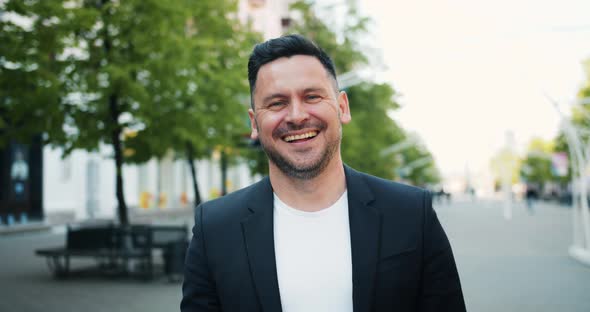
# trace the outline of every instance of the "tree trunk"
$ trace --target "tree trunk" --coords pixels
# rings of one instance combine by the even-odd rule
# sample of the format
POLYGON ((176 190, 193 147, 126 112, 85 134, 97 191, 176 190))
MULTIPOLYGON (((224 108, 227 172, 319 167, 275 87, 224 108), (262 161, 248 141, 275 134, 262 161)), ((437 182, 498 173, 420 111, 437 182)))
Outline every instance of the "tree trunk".
POLYGON ((122 129, 118 122, 118 120, 120 113, 118 109, 118 99, 116 94, 111 94, 109 97, 109 108, 112 126, 114 125, 111 136, 115 159, 116 177, 116 196, 118 204, 117 210, 119 221, 121 225, 129 225, 128 210, 124 196, 123 183, 123 175, 122 171, 123 161, 122 146, 121 137, 122 129))
POLYGON ((162 208, 161 205, 161 199, 162 193, 161 186, 161 175, 162 171, 161 164, 161 159, 159 155, 156 160, 157 160, 157 164, 156 185, 156 194, 155 198, 156 204, 156 208, 162 208))
POLYGON ((223 196, 227 194, 227 155, 226 153, 223 149, 221 152, 221 177, 222 179, 221 184, 222 182, 221 189, 221 196, 223 196))
MULTIPOLYGON (((116 196, 118 204, 117 211, 120 224, 124 226, 129 225, 128 210, 124 197, 123 182, 123 175, 122 171, 123 161, 122 144, 121 140, 122 128, 118 120, 121 113, 119 110, 118 95, 116 92, 109 95, 109 103, 110 123, 113 127, 111 131, 111 137, 113 149, 114 150, 116 174, 116 196)), ((108 34, 108 28, 109 24, 108 19, 108 12, 105 12, 103 19, 104 24, 103 31, 103 35, 104 39, 103 48, 105 52, 107 61, 110 57, 111 45, 111 41, 108 34)), ((96 3, 98 8, 103 8, 108 2, 108 0, 103 0, 99 3, 96 3)))
POLYGON ((193 189, 195 196, 194 206, 195 208, 201 203, 201 199, 197 181, 196 173, 196 169, 194 165, 194 150, 193 145, 189 142, 186 143, 187 155, 187 162, 188 162, 191 173, 191 177, 192 181, 193 189))

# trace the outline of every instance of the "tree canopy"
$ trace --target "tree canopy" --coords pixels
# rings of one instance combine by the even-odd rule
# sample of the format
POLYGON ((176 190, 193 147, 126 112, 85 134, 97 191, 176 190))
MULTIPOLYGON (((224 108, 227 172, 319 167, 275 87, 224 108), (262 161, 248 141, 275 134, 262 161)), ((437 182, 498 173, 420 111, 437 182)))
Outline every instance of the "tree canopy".
POLYGON ((541 186, 546 182, 554 180, 554 176, 552 172, 551 156, 554 151, 554 143, 551 141, 546 141, 539 138, 533 138, 529 144, 526 155, 520 164, 520 177, 527 183, 533 183, 541 186))
MULTIPOLYGON (((582 144, 589 144, 590 140, 590 69, 590 59, 588 59, 583 64, 586 75, 586 80, 579 90, 577 96, 579 102, 571 108, 571 116, 569 121, 573 127, 577 129, 576 133, 578 134, 582 144)), ((571 153, 568 137, 562 128, 554 140, 554 150, 557 152, 563 152, 568 153, 568 174, 564 177, 557 177, 558 182, 565 183, 572 179, 572 163, 575 158, 571 153)))
POLYGON ((174 1, 144 0, 69 0, 53 1, 31 0, 6 0, 3 5, 1 41, 12 43, 0 46, 1 94, 0 142, 5 142, 14 132, 24 137, 31 134, 45 133, 46 143, 63 147, 66 154, 76 149, 96 151, 103 145, 111 146, 116 166, 116 178, 119 221, 127 224, 127 209, 123 193, 122 165, 126 162, 144 162, 153 157, 162 157, 169 149, 184 153, 190 148, 192 157, 207 156, 216 145, 232 145, 247 129, 246 117, 247 82, 244 72, 247 55, 257 35, 237 19, 237 1, 231 0, 174 1))
POLYGON ((68 68, 68 63, 63 56, 68 44, 62 39, 76 28, 67 19, 65 10, 60 2, 48 1, 20 1, 11 0, 0 3, 0 74, 0 148, 11 140, 28 143, 34 135, 44 133, 45 143, 63 139, 64 108, 61 104, 61 99, 66 95, 63 74, 68 68))

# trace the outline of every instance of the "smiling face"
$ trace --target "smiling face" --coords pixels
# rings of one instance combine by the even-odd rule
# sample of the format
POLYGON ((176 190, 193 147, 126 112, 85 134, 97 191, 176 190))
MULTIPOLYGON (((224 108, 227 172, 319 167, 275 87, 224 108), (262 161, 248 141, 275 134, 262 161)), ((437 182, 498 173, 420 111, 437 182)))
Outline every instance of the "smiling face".
POLYGON ((249 111, 252 130, 251 137, 259 140, 270 161, 271 167, 275 167, 288 176, 300 179, 310 179, 319 175, 335 159, 340 159, 341 124, 351 120, 346 93, 336 91, 335 82, 315 56, 297 55, 291 57, 283 57, 263 65, 258 72, 256 84, 253 95, 254 109, 249 111))

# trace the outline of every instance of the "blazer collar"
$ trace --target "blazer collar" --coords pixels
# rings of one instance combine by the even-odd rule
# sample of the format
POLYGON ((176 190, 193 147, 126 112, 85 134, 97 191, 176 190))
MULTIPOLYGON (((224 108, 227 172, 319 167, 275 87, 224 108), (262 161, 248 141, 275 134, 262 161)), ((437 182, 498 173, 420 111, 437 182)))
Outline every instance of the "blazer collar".
POLYGON ((379 253, 381 226, 381 215, 378 210, 370 206, 370 203, 374 201, 374 196, 365 180, 364 175, 346 166, 345 170, 348 195, 349 216, 351 243, 353 279, 353 307, 354 311, 371 311, 371 307, 374 297, 374 286, 379 253))
POLYGON ((262 181, 258 182, 251 190, 251 196, 249 196, 248 209, 253 213, 242 221, 242 228, 245 240, 247 254, 250 266, 250 272, 254 282, 256 292, 263 311, 275 311, 282 312, 277 276, 274 241, 273 198, 273 192, 269 177, 265 177, 262 181))
MULTIPOLYGON (((344 165, 348 195, 349 217, 352 255, 353 301, 354 311, 370 311, 373 298, 375 277, 379 252, 379 240, 381 228, 381 214, 369 204, 375 199, 362 174, 344 165)), ((252 213, 242 221, 242 229, 244 234, 247 253, 249 260, 251 273, 261 306, 263 311, 282 311, 278 283, 274 243, 273 192, 270 180, 266 177, 251 189, 250 201, 247 205, 252 213)))

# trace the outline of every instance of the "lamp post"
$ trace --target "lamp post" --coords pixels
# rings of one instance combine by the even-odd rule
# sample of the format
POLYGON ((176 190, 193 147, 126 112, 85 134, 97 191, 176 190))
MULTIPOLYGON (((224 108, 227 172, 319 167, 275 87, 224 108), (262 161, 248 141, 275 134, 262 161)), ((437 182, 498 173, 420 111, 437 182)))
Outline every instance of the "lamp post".
POLYGON ((506 220, 511 220, 512 218, 513 207, 512 203, 513 199, 512 190, 512 181, 513 173, 517 165, 516 156, 514 149, 514 133, 508 130, 505 135, 505 146, 501 149, 499 168, 500 172, 499 172, 502 191, 504 196, 503 207, 503 215, 506 220))
MULTIPOLYGON (((565 117, 561 111, 557 102, 550 97, 546 96, 553 105, 561 117, 561 126, 564 131, 572 161, 572 200, 573 210, 572 214, 573 224, 573 243, 568 250, 570 256, 575 259, 587 265, 590 265, 590 215, 588 203, 588 187, 586 173, 586 169, 590 163, 587 151, 588 146, 583 141, 580 133, 568 118, 565 117)), ((577 104, 582 105, 590 103, 590 98, 585 98, 580 100, 577 104)))

